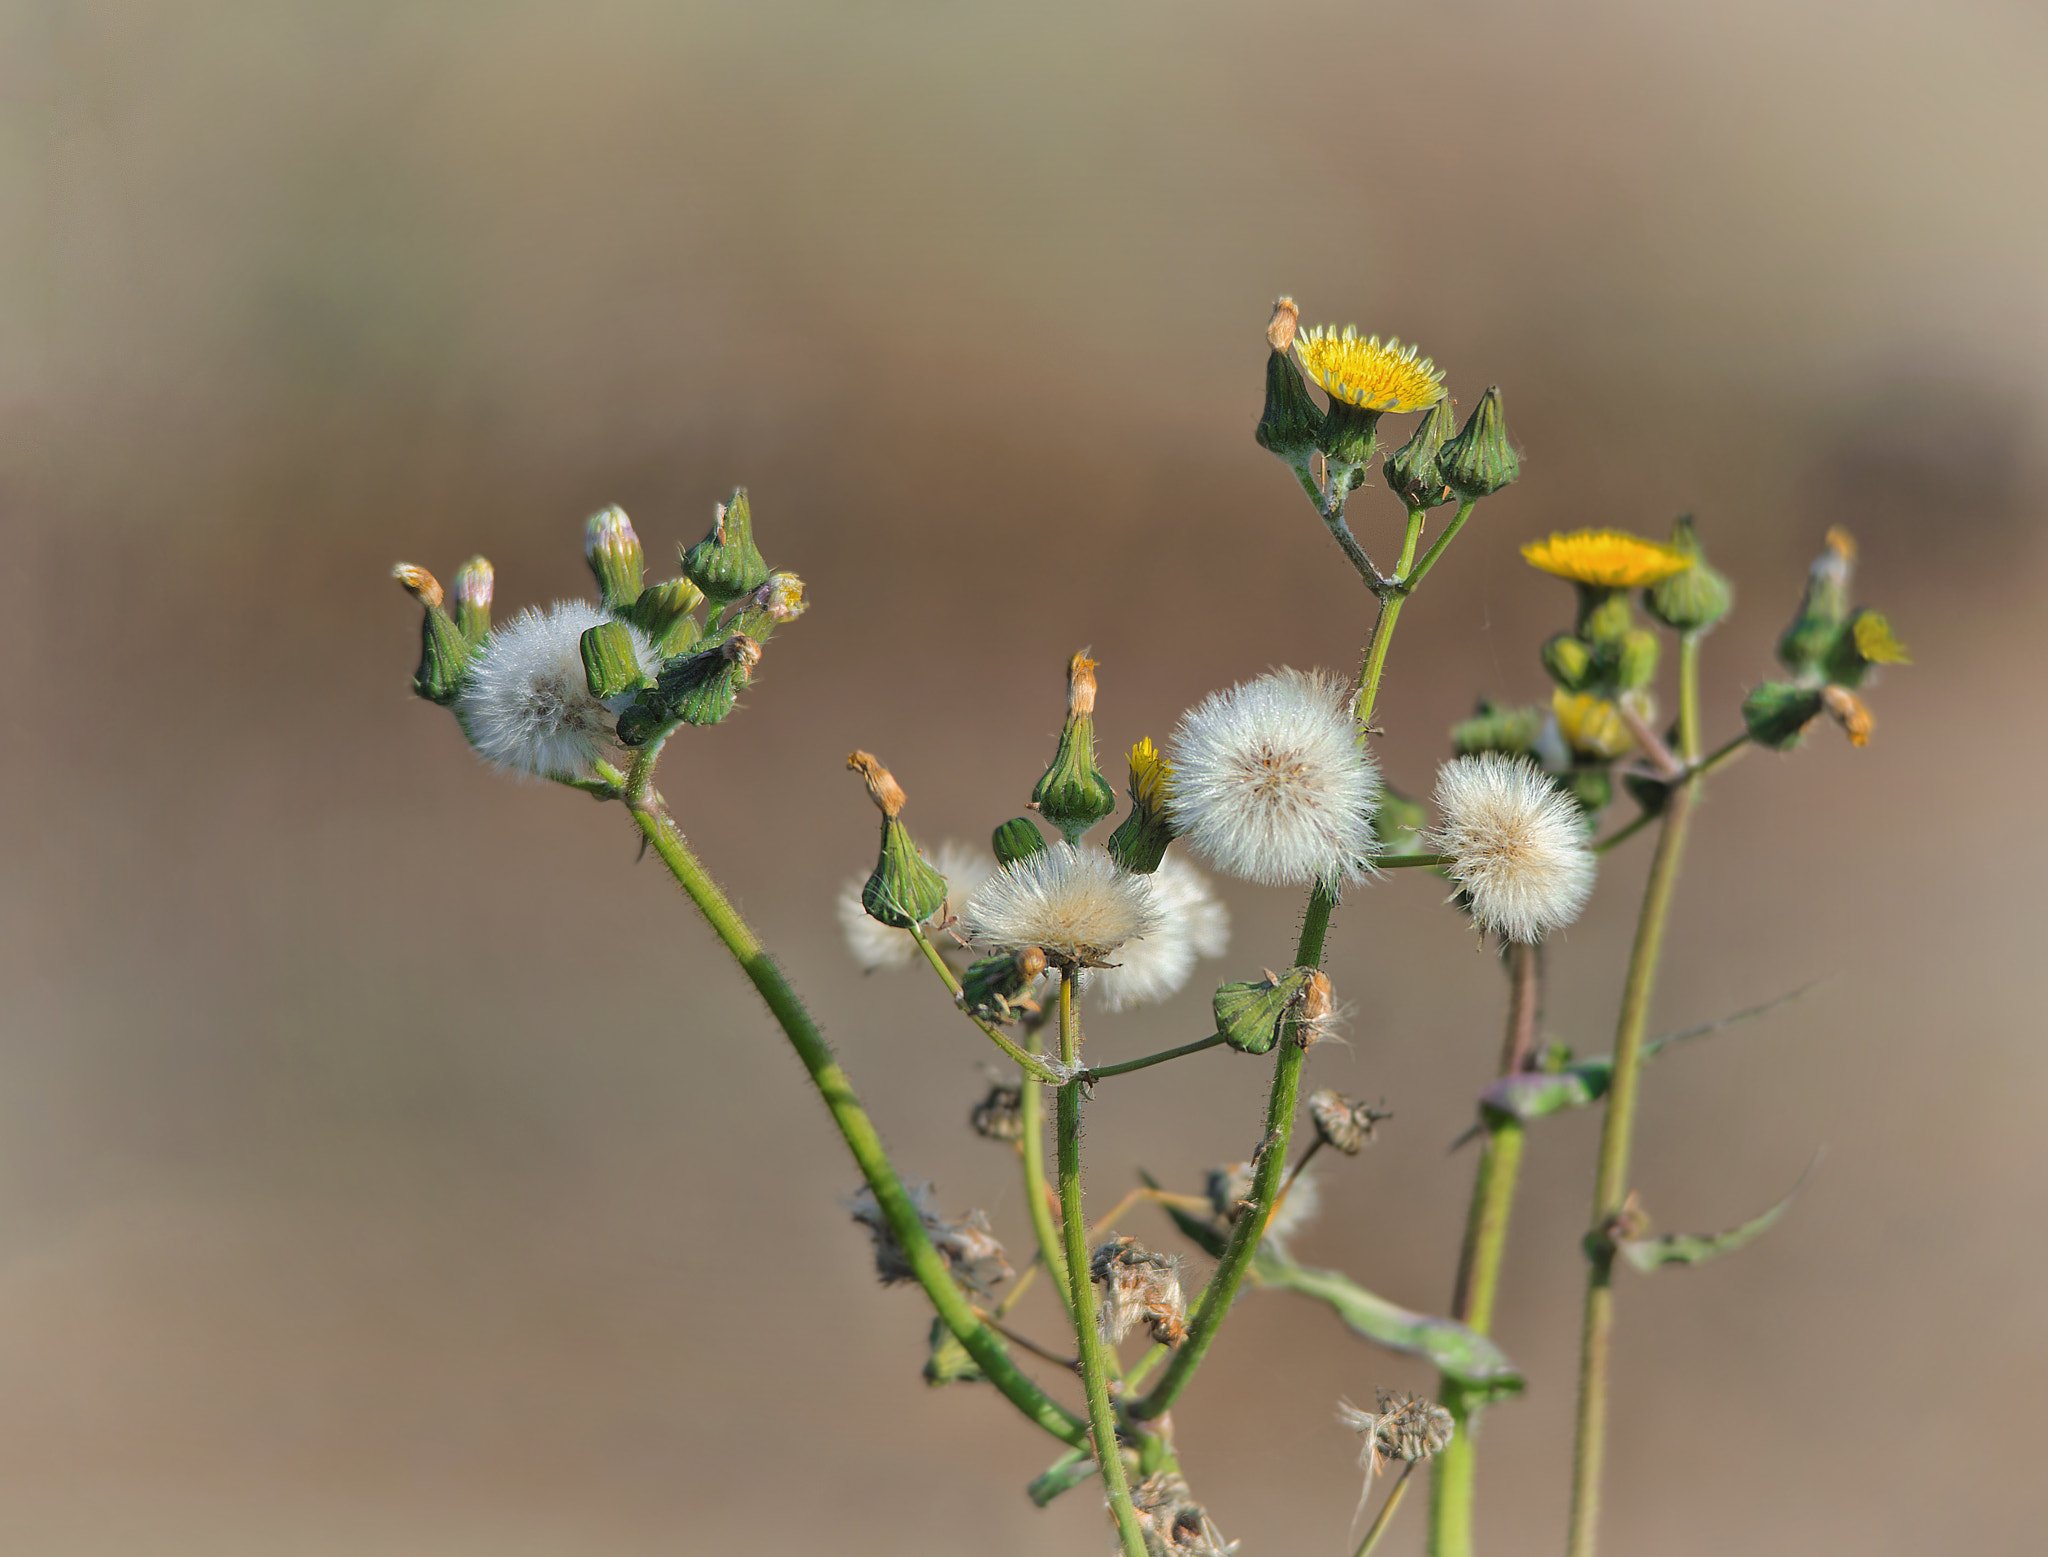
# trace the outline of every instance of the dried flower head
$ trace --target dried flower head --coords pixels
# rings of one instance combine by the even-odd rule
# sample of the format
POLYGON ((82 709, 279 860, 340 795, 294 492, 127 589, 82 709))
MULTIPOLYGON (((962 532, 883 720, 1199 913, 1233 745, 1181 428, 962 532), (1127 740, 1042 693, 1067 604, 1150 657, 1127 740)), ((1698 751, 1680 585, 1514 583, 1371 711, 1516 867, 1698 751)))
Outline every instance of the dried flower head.
MULTIPOLYGON (((929 1182, 906 1183, 905 1189, 933 1245, 955 1275, 969 1289, 984 1296, 1014 1274, 982 1211, 974 1210, 958 1222, 947 1222, 937 1209, 933 1189, 929 1182)), ((871 1187, 864 1184, 845 1203, 853 1219, 868 1228, 873 1240, 877 1278, 885 1285, 916 1279, 909 1259, 882 1212, 871 1187)))
POLYGON ((970 1124, 975 1133, 985 1139, 1010 1142, 1020 1139, 1022 1135, 1021 1107, 1022 1093, 1019 1085, 995 1083, 971 1111, 970 1124))
POLYGON ((1098 1328, 1107 1344, 1120 1344, 1136 1324, 1144 1322, 1153 1340, 1170 1347, 1179 1345, 1186 1333, 1186 1306, 1179 1279, 1179 1257, 1148 1251, 1135 1238, 1123 1236, 1102 1244, 1093 1253, 1090 1266, 1092 1281, 1103 1289, 1098 1312, 1098 1328))
POLYGON ((1073 966, 1101 967, 1124 943, 1158 929, 1162 917, 1148 878, 1122 870, 1100 847, 1060 842, 996 871, 976 892, 961 912, 961 931, 975 946, 998 951, 1040 946, 1049 958, 1073 966))
POLYGON ((1153 928, 1125 942, 1115 955, 1114 964, 1082 975, 1081 988, 1110 1012, 1165 999, 1184 987, 1199 957, 1215 958, 1227 950, 1230 928, 1228 909, 1214 897, 1207 879, 1186 861, 1168 856, 1150 877, 1140 878, 1149 882, 1158 920, 1153 928))
POLYGON ((1352 724, 1344 684, 1326 675, 1285 669, 1211 695, 1184 717, 1171 743, 1174 774, 1169 807, 1176 829, 1223 870, 1268 885, 1334 884, 1361 876, 1373 850, 1372 817, 1381 787, 1378 772, 1352 724))
POLYGON ((1512 941, 1531 943, 1576 920, 1591 892, 1597 863, 1586 843, 1584 818, 1576 805, 1535 764, 1494 752, 1454 759, 1440 770, 1435 799, 1443 820, 1430 836, 1432 847, 1453 857, 1446 871, 1468 900, 1475 923, 1512 941))
POLYGON ((1690 567, 1693 559, 1681 550, 1619 531, 1587 529, 1567 534, 1555 533, 1544 540, 1525 543, 1521 549, 1525 559, 1535 568, 1575 582, 1602 588, 1629 589, 1653 585, 1690 567))
POLYGON ((1384 1460, 1395 1459, 1410 1463, 1429 1458, 1447 1447, 1455 1434, 1455 1421, 1450 1412, 1427 1398, 1378 1390, 1376 1413, 1367 1413, 1346 1402, 1339 1402, 1339 1420, 1363 1437, 1360 1458, 1368 1489, 1384 1460))
MULTIPOLYGON (((836 900, 836 913, 848 950, 864 973, 907 966, 917 955, 916 941, 907 930, 886 925, 868 914, 861 898, 867 877, 848 878, 836 900)), ((930 919, 933 925, 942 925, 996 870, 994 858, 971 846, 950 841, 940 844, 930 857, 930 864, 947 883, 946 905, 930 919)))
MULTIPOLYGON (((583 633, 607 620, 596 608, 583 601, 566 601, 544 610, 530 607, 490 633, 473 664, 453 707, 474 748, 488 761, 518 773, 548 778, 587 777, 604 747, 615 742, 618 711, 634 699, 631 692, 603 701, 592 696, 580 646, 583 633)), ((637 628, 629 629, 642 672, 650 679, 659 671, 660 657, 652 642, 637 628)))
MULTIPOLYGON (((1320 1192, 1311 1167, 1302 1167, 1283 1182, 1283 1189, 1269 1217, 1262 1242, 1283 1254, 1293 1235, 1310 1222, 1319 1210, 1320 1192)), ((1240 1162, 1209 1170, 1204 1189, 1219 1220, 1233 1226, 1250 1205, 1255 1174, 1255 1163, 1240 1162)))
POLYGON ((1131 1499, 1151 1557, 1229 1557, 1238 1550, 1239 1542, 1226 1542, 1202 1506, 1192 1500, 1188 1484, 1177 1472, 1164 1470, 1153 1473, 1131 1489, 1131 1499))
POLYGON ((1292 297, 1282 296, 1275 301, 1267 330, 1267 336, 1271 349, 1276 352, 1285 352, 1292 343, 1299 326, 1299 310, 1292 297))
POLYGON ((1340 334, 1333 326, 1317 326, 1294 337, 1294 347, 1306 376, 1333 398, 1368 411, 1403 413, 1431 407, 1443 398, 1442 374, 1428 358, 1419 358, 1417 346, 1402 347, 1397 338, 1383 343, 1375 336, 1360 338, 1354 326, 1346 326, 1340 334))
POLYGON ((1393 1116, 1389 1111, 1325 1088, 1312 1092, 1306 1104, 1319 1139, 1324 1143, 1348 1155, 1356 1155, 1373 1139, 1377 1124, 1393 1116))
POLYGON ((1866 705, 1853 693, 1839 686, 1829 685, 1821 689, 1822 702, 1827 711, 1841 726, 1853 746, 1862 747, 1867 745, 1874 726, 1874 721, 1866 705))

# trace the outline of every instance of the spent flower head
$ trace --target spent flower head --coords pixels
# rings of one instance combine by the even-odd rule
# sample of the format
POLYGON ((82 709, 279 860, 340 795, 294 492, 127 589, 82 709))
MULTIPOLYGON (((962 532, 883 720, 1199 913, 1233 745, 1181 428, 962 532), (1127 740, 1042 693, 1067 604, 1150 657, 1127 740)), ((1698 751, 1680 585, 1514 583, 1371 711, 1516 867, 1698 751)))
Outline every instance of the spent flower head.
POLYGON ((1586 843, 1584 818, 1578 807, 1533 763, 1494 752, 1454 759, 1440 770, 1435 797, 1442 819, 1430 842, 1452 858, 1446 872, 1469 902, 1475 923, 1512 941, 1531 943, 1576 920, 1591 892, 1597 863, 1586 843))
POLYGON ((1157 930, 1163 918, 1149 878, 1123 870, 1098 846, 1057 843, 1001 869, 986 881, 961 911, 961 932, 977 947, 994 951, 1016 951, 1036 945, 1052 960, 1072 966, 1101 967, 1124 943, 1157 930))
POLYGON ((1429 1458, 1450 1445, 1455 1433, 1455 1419, 1447 1409, 1424 1397, 1398 1394, 1382 1389, 1376 1392, 1377 1411, 1370 1413, 1340 1401, 1338 1419, 1363 1437, 1360 1459, 1368 1487, 1385 1460, 1395 1459, 1410 1463, 1429 1458))
POLYGON ((1345 685, 1328 675, 1284 669, 1211 695, 1184 717, 1170 744, 1174 774, 1168 814, 1186 840, 1225 871, 1268 885, 1330 884, 1356 879, 1365 871, 1374 847, 1372 820, 1380 789, 1380 774, 1352 724, 1345 685))
MULTIPOLYGON (((937 1207, 932 1184, 922 1181, 903 1186, 932 1244, 958 1279, 973 1292, 986 1296, 994 1286, 1014 1274, 982 1211, 973 1210, 958 1222, 948 1222, 937 1207)), ((844 1202, 854 1221, 868 1228, 873 1240, 877 1279, 886 1286, 918 1278, 869 1184, 864 1184, 844 1202)))
POLYGON ((1347 1155, 1357 1155, 1374 1137, 1377 1124, 1392 1117, 1391 1111, 1351 1098, 1326 1087, 1312 1093, 1307 1101, 1307 1109, 1319 1140, 1347 1155))
POLYGON ((1317 326, 1294 336, 1293 345, 1306 375, 1334 399, 1364 410, 1388 413, 1406 413, 1431 407, 1443 398, 1442 372, 1413 345, 1404 348, 1394 337, 1383 343, 1376 336, 1360 337, 1354 327, 1317 326))
POLYGON ((1186 1306, 1179 1279, 1180 1257, 1149 1251, 1133 1237, 1123 1236, 1104 1243, 1093 1251, 1090 1268, 1092 1282, 1103 1289, 1098 1308, 1098 1327, 1104 1341, 1113 1346, 1121 1343, 1136 1324, 1144 1323, 1154 1341, 1170 1347, 1179 1345, 1186 1333, 1186 1306))
MULTIPOLYGON (((491 632, 472 664, 453 707, 473 746, 486 760, 517 773, 547 778, 587 777, 604 747, 615 742, 618 711, 633 699, 631 693, 604 701, 592 696, 580 646, 584 633, 608 620, 593 606, 582 601, 565 601, 544 610, 530 607, 491 632)), ((643 632, 629 628, 642 671, 650 678, 659 670, 659 654, 643 632)))

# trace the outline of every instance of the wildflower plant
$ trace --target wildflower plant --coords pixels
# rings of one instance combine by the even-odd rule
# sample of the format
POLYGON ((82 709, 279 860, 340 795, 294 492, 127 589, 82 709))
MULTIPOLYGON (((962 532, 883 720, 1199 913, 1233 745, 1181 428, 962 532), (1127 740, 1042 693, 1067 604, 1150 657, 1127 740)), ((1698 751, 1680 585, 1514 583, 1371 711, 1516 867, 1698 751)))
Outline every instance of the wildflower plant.
POLYGON ((1644 1065, 1664 1048, 1737 1018, 1648 1040, 1651 997, 1692 819, 1708 778, 1755 746, 1786 751, 1826 714, 1860 747, 1874 728, 1864 692, 1907 653, 1885 616, 1850 604, 1854 544, 1832 531, 1777 651, 1785 676, 1751 690, 1721 745, 1708 747, 1699 694, 1699 652, 1734 600, 1687 517, 1661 543, 1608 527, 1527 540, 1524 558, 1574 589, 1569 623, 1528 654, 1550 692, 1518 708, 1486 703, 1452 730, 1430 808, 1387 788, 1373 750, 1377 699, 1401 613, 1482 503, 1520 477, 1499 388, 1487 388, 1460 423, 1438 369, 1414 347, 1321 325, 1303 331, 1291 299, 1273 308, 1258 443, 1286 463, 1373 602, 1357 673, 1281 668, 1217 691, 1128 754, 1124 816, 1096 841, 1120 804, 1094 746, 1099 667, 1083 650, 1066 662, 1065 720, 1047 768, 989 801, 990 849, 950 842, 929 850, 907 823, 908 791, 874 753, 846 758, 880 817, 872 866, 849 879, 836 907, 851 955, 866 973, 928 969, 945 1004, 1008 1062, 963 1116, 975 1134, 1015 1154, 1025 1216, 1011 1255, 987 1216, 901 1174, 795 987, 703 865, 653 782, 666 743, 733 715, 784 627, 808 607, 802 580, 767 564, 744 489, 716 508, 710 532, 680 553, 678 576, 652 583, 634 526, 615 508, 591 518, 583 539, 599 598, 528 608, 493 627, 494 571, 479 557, 456 573, 453 601, 423 568, 395 570, 424 612, 414 690, 452 712, 467 742, 491 765, 616 802, 751 980, 806 1069, 862 1177, 846 1208, 869 1236, 878 1279, 919 1288, 934 1312, 923 1369, 929 1382, 989 1386, 1061 1449, 1026 1490, 1041 1505, 1093 1480, 1125 1557, 1233 1552, 1182 1474, 1172 1417, 1243 1292, 1277 1290, 1329 1307, 1363 1342, 1422 1359, 1438 1373, 1435 1399, 1379 1391, 1377 1410, 1341 1409, 1363 1442, 1364 1512, 1383 1464, 1402 1464, 1357 1552, 1370 1552, 1394 1517, 1416 1465, 1431 1464, 1430 1549, 1447 1557, 1470 1552, 1480 1420, 1526 1382, 1492 1338, 1506 1237, 1530 1127, 1573 1107, 1601 1107, 1605 1120, 1583 1247, 1586 1284, 1569 1552, 1593 1552, 1604 1458, 1616 1271, 1706 1261, 1762 1233, 1785 1203, 1720 1235, 1655 1234, 1629 1176, 1644 1065), (1481 1142, 1461 1255, 1445 1314, 1416 1314, 1290 1254, 1290 1235, 1316 1212, 1315 1156, 1359 1161, 1393 1112, 1324 1087, 1302 1096, 1310 1055, 1344 1017, 1323 951, 1342 894, 1401 892, 1385 878, 1404 868, 1435 876, 1441 889, 1402 901, 1463 916, 1506 972, 1506 1038, 1468 1136, 1481 1142), (1208 1053, 1268 1075, 1250 1077, 1203 1186, 1176 1192, 1149 1178, 1091 1217, 1081 1155, 1085 1112, 1098 1087, 1208 1053), (1541 1033, 1541 994, 1554 946, 1598 885, 1597 858, 1651 828, 1657 837, 1609 1055, 1577 1057, 1541 1033), (1151 1055, 1100 1062, 1084 1056, 1082 1005, 1104 1016, 1178 994, 1210 962, 1217 982, 1189 1041, 1151 1055), (1188 853, 1246 882, 1306 893, 1296 945, 1232 955, 1228 912, 1188 853), (1403 515, 1386 542, 1351 523, 1387 415, 1417 418, 1379 468, 1403 515), (1015 1307, 1041 1273, 1057 1296, 1058 1333, 1027 1334, 1015 1307), (1161 1249, 1123 1226, 1143 1206, 1181 1246, 1161 1249), (1667 641, 1676 642, 1675 717, 1659 716, 1667 641))

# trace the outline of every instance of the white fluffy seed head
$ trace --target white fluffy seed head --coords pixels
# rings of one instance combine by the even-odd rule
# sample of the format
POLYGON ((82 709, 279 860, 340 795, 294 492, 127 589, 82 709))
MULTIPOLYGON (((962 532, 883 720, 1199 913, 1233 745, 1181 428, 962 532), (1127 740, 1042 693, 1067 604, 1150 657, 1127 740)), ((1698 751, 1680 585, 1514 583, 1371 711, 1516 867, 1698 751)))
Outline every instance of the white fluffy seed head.
MULTIPOLYGON (((849 951, 864 973, 908 965, 917 955, 916 944, 908 931, 881 923, 868 914, 861 900, 867 877, 848 878, 836 902, 836 914, 849 951)), ((994 858, 969 846, 948 840, 937 847, 928 862, 947 882, 947 906, 935 920, 960 908, 996 870, 994 858)))
POLYGON ((1355 732, 1344 683, 1323 674, 1284 669, 1212 695, 1185 716, 1170 745, 1173 780, 1168 812, 1185 840, 1228 872, 1267 885, 1336 884, 1362 875, 1374 849, 1372 818, 1381 786, 1376 766, 1355 732))
POLYGON ((1163 1000, 1182 989, 1200 958, 1220 957, 1227 948, 1230 931, 1229 910, 1213 896, 1209 881, 1189 863, 1170 854, 1153 874, 1139 879, 1149 882, 1159 921, 1156 927, 1125 942, 1114 955, 1114 966, 1083 974, 1080 987, 1106 1011, 1115 1013, 1129 1006, 1163 1000))
POLYGON ((1149 878, 1124 871, 1101 847, 1059 843, 1001 869, 969 900, 961 915, 961 931, 982 951, 1015 951, 1031 945, 1042 948, 1049 957, 1083 965, 1099 965, 1132 938, 1153 933, 1162 920, 1149 878))
MULTIPOLYGON (((521 774, 547 778, 588 776, 603 747, 614 740, 617 712, 633 700, 631 692, 603 702, 590 695, 580 649, 582 633, 607 619, 592 604, 567 600, 544 610, 530 607, 492 632, 473 663, 454 709, 475 750, 488 761, 521 774)), ((637 627, 632 634, 642 670, 650 677, 659 669, 660 655, 637 627)))
POLYGON ((1454 856, 1447 872, 1469 899, 1473 918, 1480 926, 1517 942, 1535 942, 1576 919, 1590 894, 1596 871, 1579 808, 1532 763, 1495 752, 1456 759, 1441 768, 1434 798, 1443 820, 1429 837, 1435 850, 1454 856))

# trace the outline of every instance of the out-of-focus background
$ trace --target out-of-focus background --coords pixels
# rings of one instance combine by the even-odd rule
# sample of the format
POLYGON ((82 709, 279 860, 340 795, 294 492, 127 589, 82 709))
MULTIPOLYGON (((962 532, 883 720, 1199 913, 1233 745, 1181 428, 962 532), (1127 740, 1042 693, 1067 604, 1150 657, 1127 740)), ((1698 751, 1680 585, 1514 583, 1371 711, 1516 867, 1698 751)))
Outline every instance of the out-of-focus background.
MULTIPOLYGON (((770 559, 804 574, 816 609, 778 637, 740 716, 670 748, 663 789, 819 1011, 903 1165, 1028 1247, 1010 1158, 965 1129, 986 1055, 925 979, 859 978, 836 937, 832 894, 870 861, 874 816, 840 758, 867 745, 903 778, 923 837, 976 839, 1022 805, 1058 729, 1063 658, 1088 643, 1102 662, 1104 763, 1211 689, 1281 663, 1352 668, 1369 605, 1281 466, 1253 445, 1269 301, 1423 343, 1463 403, 1501 383, 1526 476, 1480 514, 1404 618, 1381 711, 1388 773, 1419 792, 1475 695, 1543 696, 1535 645, 1568 621, 1569 590, 1521 565, 1516 545, 1559 526, 1663 527, 1689 508, 1742 598, 1706 661, 1710 729, 1730 730, 1829 524, 1862 540, 1861 599, 1887 607, 1920 661, 1874 689, 1877 736, 1736 765, 1701 816, 1655 1022, 1685 1026, 1832 974, 1802 1003, 1661 1060, 1650 1074, 1637 1182, 1660 1226, 1710 1231, 1754 1213, 1829 1149, 1790 1218, 1738 1258, 1624 1285, 1608 1538, 1625 1553, 2012 1550, 2043 1516, 2041 871, 2042 659, 2048 21, 2024 4, 865 5, 120 4, 0 10, 0 632, 6 647, 0 1035, 0 1547, 44 1554, 1063 1554, 1107 1549, 1098 1500, 1024 1501, 1049 1449, 980 1388, 925 1389, 920 1298, 878 1286, 840 1202, 856 1178, 795 1063, 730 964, 612 811, 483 771, 443 713, 409 696, 418 616, 387 570, 493 557, 502 609, 586 591, 581 520, 619 502, 661 560, 745 482, 770 559)), ((1473 1157, 1446 1153, 1496 1055, 1502 983, 1429 879, 1410 872, 1354 895, 1331 942, 1350 1044, 1317 1051, 1310 1077, 1392 1106, 1380 1145, 1323 1173, 1325 1211, 1296 1249, 1417 1308, 1446 1302, 1473 1157)), ((1248 1553, 1340 1551, 1359 1485, 1335 1401, 1429 1381, 1294 1298, 1258 1295, 1227 1331, 1177 1421, 1194 1489, 1248 1553)), ((1562 1543, 1582 1225, 1597 1122, 1589 1112, 1535 1133, 1499 1326, 1531 1389, 1488 1419, 1480 1521, 1487 1550, 1545 1553, 1562 1543)), ((1215 1054, 1101 1090, 1088 1147, 1103 1197, 1141 1165, 1180 1185, 1255 1144, 1264 1067, 1215 1054)), ((1611 857, 1595 907, 1554 949, 1548 1035, 1604 1050, 1644 863, 1640 848, 1611 857)), ((1172 1004, 1093 1026, 1093 1052, 1121 1057, 1207 1032, 1206 987, 1286 956, 1296 898, 1228 882, 1235 947, 1172 1004)), ((1384 549, 1395 506, 1367 489, 1353 516, 1384 549)))

